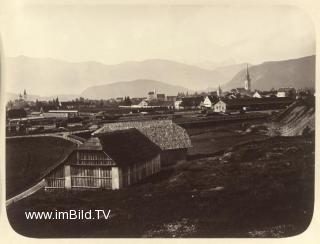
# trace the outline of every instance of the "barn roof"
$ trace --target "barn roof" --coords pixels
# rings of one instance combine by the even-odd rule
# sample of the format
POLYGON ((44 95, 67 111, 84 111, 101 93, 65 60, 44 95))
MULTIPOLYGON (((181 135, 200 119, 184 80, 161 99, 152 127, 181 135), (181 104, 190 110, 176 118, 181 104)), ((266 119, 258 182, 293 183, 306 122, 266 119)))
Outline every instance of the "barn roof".
POLYGON ((78 147, 77 150, 102 150, 102 146, 100 142, 99 138, 95 137, 92 137, 90 138, 85 142, 78 147))
POLYGON ((66 162, 70 155, 76 151, 90 150, 91 151, 103 151, 114 160, 115 163, 119 165, 130 165, 136 163, 143 162, 151 159, 158 155, 161 151, 161 149, 140 132, 136 129, 132 128, 131 129, 121 130, 99 134, 97 137, 92 137, 83 144, 78 147, 69 149, 67 154, 64 158, 48 169, 44 172, 40 178, 42 179, 52 172, 58 167, 66 162))
POLYGON ((105 133, 98 135, 98 139, 102 146, 103 151, 109 156, 118 164, 125 165, 142 162, 152 159, 160 153, 161 149, 157 146, 145 136, 136 129, 132 128, 132 129, 123 130, 105 133))
POLYGON ((263 98, 249 98, 231 99, 223 99, 223 100, 226 104, 230 106, 235 105, 247 106, 251 105, 266 104, 288 104, 293 102, 294 101, 292 98, 282 97, 284 98, 272 97, 267 97, 263 98))
POLYGON ((181 127, 174 123, 170 120, 151 120, 147 121, 134 121, 111 123, 105 124, 104 126, 93 133, 95 135, 102 133, 109 132, 117 130, 123 130, 131 128, 135 128, 147 137, 154 143, 158 146, 163 150, 178 149, 183 148, 187 148, 191 147, 191 141, 186 131, 181 127))
POLYGON ((219 101, 219 98, 217 96, 209 95, 207 96, 209 100, 213 103, 215 103, 219 101))
POLYGON ((149 106, 153 106, 164 107, 174 106, 174 102, 170 101, 166 101, 152 100, 154 101, 149 101, 148 104, 149 106))

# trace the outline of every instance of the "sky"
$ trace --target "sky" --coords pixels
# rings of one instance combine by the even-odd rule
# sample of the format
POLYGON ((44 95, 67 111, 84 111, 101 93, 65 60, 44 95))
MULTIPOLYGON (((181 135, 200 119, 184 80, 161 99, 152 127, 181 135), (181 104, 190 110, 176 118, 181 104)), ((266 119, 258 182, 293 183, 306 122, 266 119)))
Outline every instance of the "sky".
POLYGON ((210 61, 219 62, 229 59, 233 59, 238 63, 245 63, 257 64, 265 61, 290 59, 315 54, 315 47, 314 26, 307 14, 298 8, 286 6, 266 6, 190 5, 116 5, 90 4, 86 5, 76 4, 67 5, 59 4, 26 4, 9 8, 0 12, 2 44, 6 56, 12 57, 22 55, 33 57, 49 57, 73 62, 94 61, 110 64, 115 64, 127 61, 138 61, 154 58, 172 60, 192 64, 210 61))

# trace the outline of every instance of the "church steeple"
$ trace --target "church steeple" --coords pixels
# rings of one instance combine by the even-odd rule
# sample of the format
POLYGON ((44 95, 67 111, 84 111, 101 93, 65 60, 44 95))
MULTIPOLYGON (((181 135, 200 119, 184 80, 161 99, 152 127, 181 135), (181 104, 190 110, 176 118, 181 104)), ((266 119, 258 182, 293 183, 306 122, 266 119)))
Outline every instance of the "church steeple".
POLYGON ((23 98, 26 102, 27 100, 27 94, 26 89, 24 89, 23 98))
POLYGON ((222 90, 220 84, 219 85, 217 92, 217 96, 220 97, 221 97, 222 93, 222 90))
POLYGON ((248 63, 247 66, 246 75, 245 86, 245 90, 250 91, 251 91, 251 80, 248 67, 248 63))

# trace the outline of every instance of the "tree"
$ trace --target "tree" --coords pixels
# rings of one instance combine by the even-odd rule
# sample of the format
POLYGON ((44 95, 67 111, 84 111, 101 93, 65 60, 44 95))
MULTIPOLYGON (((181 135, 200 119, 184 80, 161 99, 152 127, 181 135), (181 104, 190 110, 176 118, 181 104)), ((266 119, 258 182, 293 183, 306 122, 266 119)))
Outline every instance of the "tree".
POLYGON ((132 104, 131 100, 129 96, 125 97, 122 105, 127 106, 131 106, 132 104))
POLYGON ((56 106, 60 106, 60 103, 58 97, 57 97, 55 102, 56 104, 56 106))
POLYGON ((7 104, 7 109, 12 109, 14 105, 14 104, 10 99, 7 104))

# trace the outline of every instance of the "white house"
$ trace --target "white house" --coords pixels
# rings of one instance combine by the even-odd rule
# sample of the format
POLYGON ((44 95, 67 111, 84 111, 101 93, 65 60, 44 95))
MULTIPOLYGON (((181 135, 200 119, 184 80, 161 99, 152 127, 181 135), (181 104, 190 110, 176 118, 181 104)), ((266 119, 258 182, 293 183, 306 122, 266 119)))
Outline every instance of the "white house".
POLYGON ((146 100, 142 100, 138 105, 138 107, 143 108, 144 107, 148 107, 149 104, 146 100))
POLYGON ((217 101, 213 106, 213 108, 212 106, 214 112, 219 112, 217 113, 221 112, 225 113, 226 111, 226 103, 221 100, 217 101))
POLYGON ((296 92, 294 88, 290 87, 287 87, 283 88, 279 88, 276 95, 278 97, 289 97, 291 95, 295 95, 296 92))
POLYGON ((182 100, 178 100, 174 102, 174 106, 176 110, 178 110, 182 109, 181 102, 182 104, 182 100))
POLYGON ((209 108, 213 108, 213 106, 218 100, 218 98, 213 96, 206 96, 202 104, 203 107, 209 108))
POLYGON ((255 93, 253 95, 254 98, 262 98, 261 94, 257 91, 255 91, 255 93))

